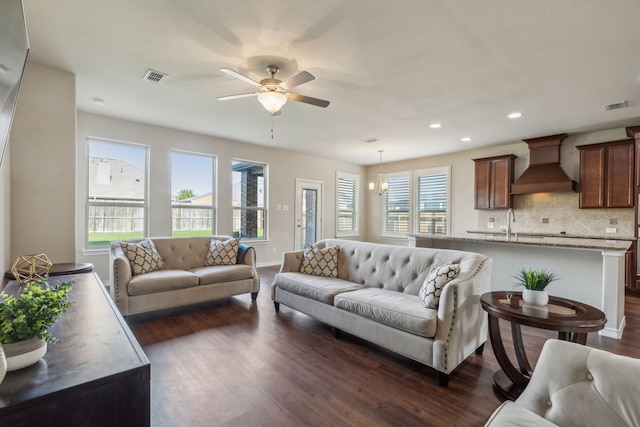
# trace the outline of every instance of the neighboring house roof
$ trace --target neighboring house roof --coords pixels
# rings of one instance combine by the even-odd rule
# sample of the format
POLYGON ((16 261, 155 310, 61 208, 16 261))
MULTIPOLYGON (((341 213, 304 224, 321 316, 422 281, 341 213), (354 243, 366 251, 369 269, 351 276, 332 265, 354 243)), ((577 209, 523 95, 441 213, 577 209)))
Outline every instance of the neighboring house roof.
POLYGON ((143 199, 145 192, 145 177, 144 170, 129 163, 121 160, 96 157, 89 157, 89 164, 88 178, 89 188, 89 197, 100 199, 106 198, 111 199, 143 199))

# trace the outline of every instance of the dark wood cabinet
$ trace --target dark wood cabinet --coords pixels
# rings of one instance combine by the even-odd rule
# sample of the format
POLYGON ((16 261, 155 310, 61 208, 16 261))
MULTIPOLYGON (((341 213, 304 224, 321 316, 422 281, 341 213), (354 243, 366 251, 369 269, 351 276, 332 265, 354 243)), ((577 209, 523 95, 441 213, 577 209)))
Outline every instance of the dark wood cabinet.
POLYGON ((633 140, 623 140, 611 142, 576 147, 580 150, 580 185, 579 208, 629 208, 634 207, 635 195, 634 175, 635 151, 633 140))
POLYGON ((507 155, 494 157, 478 159, 472 159, 475 163, 475 209, 508 209, 512 207, 512 197, 510 193, 510 187, 514 177, 514 163, 515 155, 507 155))
POLYGON ((74 303, 63 317, 49 330, 59 341, 50 345, 44 358, 32 366, 8 373, 0 385, 0 425, 5 426, 150 426, 150 364, 136 339, 118 311, 95 273, 49 277, 48 283, 55 284, 67 280, 76 280, 70 297, 74 303))

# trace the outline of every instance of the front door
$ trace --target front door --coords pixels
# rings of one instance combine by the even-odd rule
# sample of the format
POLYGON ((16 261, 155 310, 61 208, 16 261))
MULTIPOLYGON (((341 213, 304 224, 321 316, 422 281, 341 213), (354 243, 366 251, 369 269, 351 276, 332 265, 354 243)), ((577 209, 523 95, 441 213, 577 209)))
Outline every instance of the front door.
POLYGON ((295 245, 296 249, 303 249, 306 244, 312 244, 322 238, 322 182, 298 179, 296 180, 295 237, 295 245))

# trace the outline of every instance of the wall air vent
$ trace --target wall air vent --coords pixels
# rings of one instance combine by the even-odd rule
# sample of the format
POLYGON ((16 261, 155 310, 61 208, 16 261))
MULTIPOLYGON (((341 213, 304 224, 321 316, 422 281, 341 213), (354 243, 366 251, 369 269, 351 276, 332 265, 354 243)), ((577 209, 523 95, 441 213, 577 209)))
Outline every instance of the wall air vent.
POLYGON ((149 69, 146 73, 143 78, 143 80, 158 84, 162 84, 168 78, 167 74, 156 71, 149 69))
POLYGON ((609 104, 604 107, 606 111, 609 111, 623 108, 627 107, 627 101, 623 101, 621 102, 620 102, 609 104))

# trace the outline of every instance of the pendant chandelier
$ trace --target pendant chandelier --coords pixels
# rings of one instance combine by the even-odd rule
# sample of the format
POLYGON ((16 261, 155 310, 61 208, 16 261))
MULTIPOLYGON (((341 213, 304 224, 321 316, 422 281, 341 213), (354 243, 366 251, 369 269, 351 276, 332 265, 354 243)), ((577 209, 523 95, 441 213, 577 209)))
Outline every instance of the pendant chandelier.
POLYGON ((378 150, 380 159, 379 162, 379 168, 377 177, 375 182, 369 182, 369 190, 379 195, 381 195, 388 190, 388 183, 384 179, 381 168, 382 162, 382 154, 383 150, 378 150))

